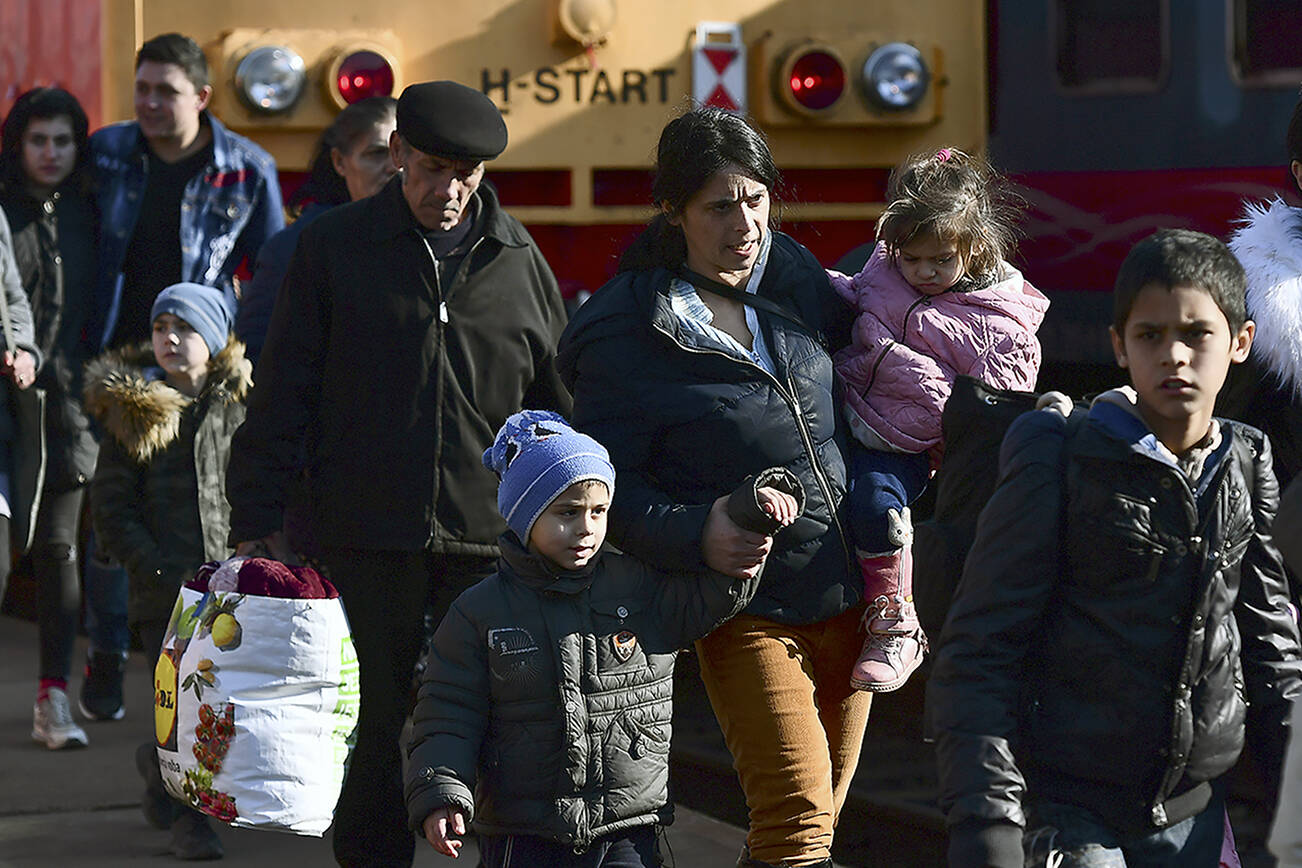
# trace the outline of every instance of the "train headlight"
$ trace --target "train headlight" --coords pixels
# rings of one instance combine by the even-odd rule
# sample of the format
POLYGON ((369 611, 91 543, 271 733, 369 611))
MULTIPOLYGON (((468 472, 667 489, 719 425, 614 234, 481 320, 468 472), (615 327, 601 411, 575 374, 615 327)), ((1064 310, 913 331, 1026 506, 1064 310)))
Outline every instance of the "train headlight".
POLYGON ((249 51, 237 65, 235 73, 236 92, 253 111, 271 114, 287 111, 296 103, 303 91, 306 83, 305 66, 303 59, 291 49, 283 46, 262 46, 249 51))
POLYGON ((925 97, 930 81, 930 73, 918 49, 906 43, 894 42, 879 47, 871 53, 864 64, 862 72, 862 84, 867 94, 874 104, 888 110, 907 110, 916 107, 925 97))
POLYGON ((328 89, 338 106, 342 108, 370 97, 393 95, 396 82, 395 63, 383 53, 367 48, 358 48, 339 54, 330 68, 327 79, 328 89))
POLYGON ((844 94, 846 82, 845 68, 839 56, 830 47, 819 45, 808 45, 791 52, 784 61, 779 71, 778 91, 788 106, 800 113, 814 115, 823 113, 837 104, 844 94))

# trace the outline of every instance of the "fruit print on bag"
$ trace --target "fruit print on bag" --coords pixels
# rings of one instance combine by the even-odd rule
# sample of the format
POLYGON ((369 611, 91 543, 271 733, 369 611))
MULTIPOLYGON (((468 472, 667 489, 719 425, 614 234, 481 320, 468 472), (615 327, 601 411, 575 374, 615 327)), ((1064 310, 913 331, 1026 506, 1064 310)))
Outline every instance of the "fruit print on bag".
POLYGON ((237 815, 234 797, 212 788, 213 777, 221 771, 223 761, 235 733, 233 704, 223 703, 216 709, 205 703, 198 707, 199 722, 195 729, 195 741, 192 750, 200 768, 186 770, 183 788, 193 807, 224 822, 231 822, 237 815))

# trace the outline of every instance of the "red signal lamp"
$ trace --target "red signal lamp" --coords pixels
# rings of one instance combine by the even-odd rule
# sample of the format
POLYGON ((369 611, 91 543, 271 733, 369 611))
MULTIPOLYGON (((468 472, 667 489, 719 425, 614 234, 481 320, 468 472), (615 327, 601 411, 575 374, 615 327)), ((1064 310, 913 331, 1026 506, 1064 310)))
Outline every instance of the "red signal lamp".
POLYGON ((779 96, 787 107, 799 113, 809 115, 821 115, 833 108, 840 102, 846 92, 847 76, 845 66, 838 54, 826 45, 806 45, 794 50, 786 57, 779 70, 778 87, 779 96))
POLYGON ((394 62, 382 52, 368 48, 359 48, 341 52, 332 64, 327 77, 327 88, 337 105, 342 108, 370 97, 393 95, 397 78, 394 62))

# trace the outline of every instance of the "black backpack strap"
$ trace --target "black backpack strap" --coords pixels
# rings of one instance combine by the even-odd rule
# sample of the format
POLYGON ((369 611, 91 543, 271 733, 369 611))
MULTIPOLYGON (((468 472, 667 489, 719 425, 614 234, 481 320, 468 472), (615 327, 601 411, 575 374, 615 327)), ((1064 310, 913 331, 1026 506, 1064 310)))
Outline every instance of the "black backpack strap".
POLYGON ((807 324, 798 314, 780 303, 767 298, 712 279, 683 266, 676 272, 677 276, 697 289, 714 293, 723 297, 755 308, 793 323, 814 337, 821 344, 821 333, 807 324))

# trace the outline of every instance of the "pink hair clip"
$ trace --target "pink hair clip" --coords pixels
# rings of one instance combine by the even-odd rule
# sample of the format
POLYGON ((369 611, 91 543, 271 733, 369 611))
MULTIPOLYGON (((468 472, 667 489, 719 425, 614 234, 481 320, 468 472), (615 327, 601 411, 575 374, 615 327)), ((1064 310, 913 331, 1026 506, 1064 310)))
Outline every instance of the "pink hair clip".
POLYGON ((942 148, 937 152, 936 157, 940 162, 946 162, 953 156, 951 148, 942 148))

